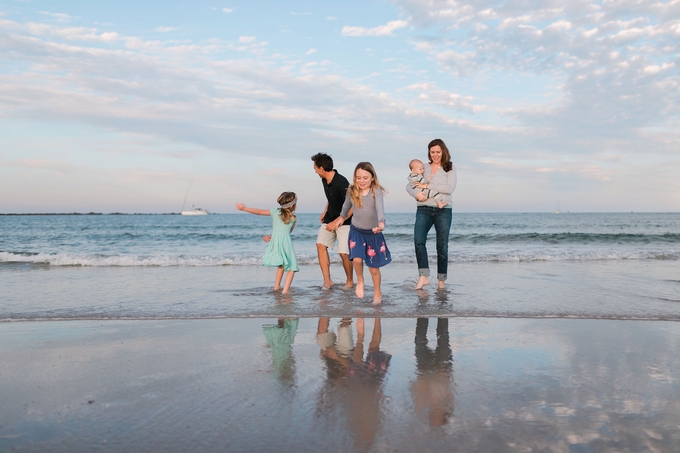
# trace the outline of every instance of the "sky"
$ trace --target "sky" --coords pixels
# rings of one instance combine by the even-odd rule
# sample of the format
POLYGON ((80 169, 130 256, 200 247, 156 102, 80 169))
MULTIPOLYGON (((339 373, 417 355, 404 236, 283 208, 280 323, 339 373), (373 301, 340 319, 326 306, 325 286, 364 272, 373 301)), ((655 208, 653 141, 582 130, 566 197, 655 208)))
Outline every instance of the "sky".
POLYGON ((320 212, 326 204, 321 184, 309 157, 318 152, 330 153, 339 172, 349 178, 359 161, 371 161, 385 189, 387 212, 414 212, 416 203, 405 191, 411 158, 427 159, 427 144, 436 137, 446 141, 459 177, 452 208, 458 212, 579 212, 680 211, 680 0, 517 0, 257 1, 144 1, 89 2, 64 0, 0 0, 0 213, 59 212, 179 212, 184 202, 218 213, 236 212, 235 202, 263 209, 274 207, 281 191, 295 191, 299 197, 298 212, 320 212))

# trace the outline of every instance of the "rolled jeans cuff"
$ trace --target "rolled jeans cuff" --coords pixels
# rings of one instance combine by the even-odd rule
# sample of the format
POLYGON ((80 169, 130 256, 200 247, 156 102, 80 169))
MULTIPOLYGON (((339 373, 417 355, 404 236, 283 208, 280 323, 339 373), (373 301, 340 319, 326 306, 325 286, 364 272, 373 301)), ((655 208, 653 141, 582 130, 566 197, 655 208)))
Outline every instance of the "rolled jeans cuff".
POLYGON ((424 276, 429 277, 430 273, 430 269, 428 268, 420 268, 418 269, 419 273, 419 276, 424 276))
POLYGON ((437 280, 442 281, 446 281, 447 279, 447 274, 439 274, 438 272, 437 276, 437 280))

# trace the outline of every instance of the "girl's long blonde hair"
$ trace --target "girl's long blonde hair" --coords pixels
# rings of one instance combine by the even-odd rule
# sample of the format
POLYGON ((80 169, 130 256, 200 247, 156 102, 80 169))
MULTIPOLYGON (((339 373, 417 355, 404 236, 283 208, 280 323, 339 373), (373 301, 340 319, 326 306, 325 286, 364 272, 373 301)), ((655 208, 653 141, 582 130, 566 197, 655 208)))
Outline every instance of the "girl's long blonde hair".
POLYGON ((376 190, 381 190, 384 194, 387 191, 380 185, 374 168, 370 162, 359 162, 354 171, 353 182, 350 186, 350 194, 353 205, 359 208, 362 208, 361 194, 361 190, 355 182, 357 170, 361 169, 370 173, 373 179, 372 180, 370 188, 370 193, 375 197, 376 190))
POLYGON ((286 224, 290 223, 291 220, 296 221, 296 216, 292 213, 296 208, 296 203, 289 207, 283 207, 283 205, 291 204, 296 198, 296 194, 293 192, 284 192, 278 197, 277 201, 282 207, 279 208, 280 214, 282 221, 286 224))

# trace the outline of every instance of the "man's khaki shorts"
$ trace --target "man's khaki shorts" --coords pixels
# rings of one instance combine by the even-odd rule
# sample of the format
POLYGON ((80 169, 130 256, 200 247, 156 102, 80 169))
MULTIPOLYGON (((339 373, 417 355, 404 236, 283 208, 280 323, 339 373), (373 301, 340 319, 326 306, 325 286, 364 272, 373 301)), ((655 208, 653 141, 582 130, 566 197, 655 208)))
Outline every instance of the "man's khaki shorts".
POLYGON ((333 250, 337 239, 338 245, 337 253, 349 255, 348 237, 350 226, 346 225, 341 226, 335 231, 330 231, 326 230, 326 224, 322 224, 319 230, 316 243, 324 245, 333 250))

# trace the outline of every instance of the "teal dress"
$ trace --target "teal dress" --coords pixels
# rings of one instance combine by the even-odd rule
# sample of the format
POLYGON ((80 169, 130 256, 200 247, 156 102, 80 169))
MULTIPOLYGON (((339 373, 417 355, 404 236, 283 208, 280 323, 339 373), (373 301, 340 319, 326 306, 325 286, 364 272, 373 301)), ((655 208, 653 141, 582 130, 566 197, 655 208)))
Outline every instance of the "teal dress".
POLYGON ((276 267, 283 266, 285 271, 290 271, 297 272, 299 269, 292 242, 291 231, 296 221, 291 219, 290 223, 286 224, 281 219, 279 208, 270 209, 270 213, 273 223, 273 228, 272 235, 263 259, 263 265, 276 267))

